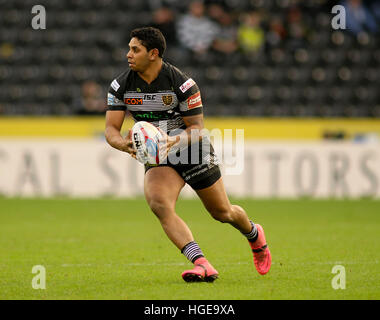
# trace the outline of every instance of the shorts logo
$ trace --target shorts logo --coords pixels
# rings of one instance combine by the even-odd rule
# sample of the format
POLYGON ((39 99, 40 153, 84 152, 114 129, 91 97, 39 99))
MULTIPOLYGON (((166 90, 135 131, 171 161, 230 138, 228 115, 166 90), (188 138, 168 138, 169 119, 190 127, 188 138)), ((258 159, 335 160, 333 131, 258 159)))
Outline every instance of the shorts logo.
POLYGON ((163 103, 167 106, 170 106, 173 102, 173 96, 171 95, 163 95, 162 98, 163 103))
POLYGON ((112 81, 111 86, 116 92, 120 87, 120 86, 116 79, 112 81))
POLYGON ((180 89, 182 93, 184 93, 195 84, 194 80, 190 78, 191 79, 189 79, 180 86, 180 89))
POLYGON ((124 100, 125 104, 130 105, 142 105, 143 103, 143 99, 141 98, 125 98, 124 100))
POLYGON ((198 92, 188 98, 187 101, 188 109, 191 109, 202 106, 201 96, 199 90, 198 92))

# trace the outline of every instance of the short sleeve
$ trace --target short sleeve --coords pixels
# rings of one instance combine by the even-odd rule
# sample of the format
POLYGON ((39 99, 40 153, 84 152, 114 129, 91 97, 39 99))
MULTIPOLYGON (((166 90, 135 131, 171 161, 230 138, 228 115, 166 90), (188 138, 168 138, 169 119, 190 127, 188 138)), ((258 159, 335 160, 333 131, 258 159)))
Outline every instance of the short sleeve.
POLYGON ((121 82, 123 81, 119 78, 117 78, 112 81, 108 91, 107 98, 107 110, 120 110, 124 111, 128 110, 126 105, 123 101, 123 92, 121 82))
POLYGON ((179 100, 179 110, 182 116, 189 116, 201 114, 203 113, 203 107, 200 90, 198 86, 194 80, 181 73, 181 81, 177 82, 177 96, 179 100))

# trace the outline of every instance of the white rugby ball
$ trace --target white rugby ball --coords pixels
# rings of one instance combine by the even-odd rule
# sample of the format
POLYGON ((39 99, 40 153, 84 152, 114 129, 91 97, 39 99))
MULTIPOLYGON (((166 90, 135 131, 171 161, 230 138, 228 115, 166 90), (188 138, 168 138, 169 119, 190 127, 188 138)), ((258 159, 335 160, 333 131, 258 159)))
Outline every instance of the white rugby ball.
POLYGON ((132 137, 133 145, 136 150, 136 159, 141 163, 145 164, 156 165, 160 163, 159 141, 162 140, 162 135, 160 131, 156 127, 150 123, 145 121, 136 122, 132 128, 132 137))

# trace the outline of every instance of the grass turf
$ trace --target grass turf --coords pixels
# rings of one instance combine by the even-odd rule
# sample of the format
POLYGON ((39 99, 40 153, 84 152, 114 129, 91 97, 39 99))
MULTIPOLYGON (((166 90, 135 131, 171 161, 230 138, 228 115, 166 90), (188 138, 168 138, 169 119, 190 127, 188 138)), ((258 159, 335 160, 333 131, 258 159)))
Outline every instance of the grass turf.
POLYGON ((380 299, 380 237, 380 202, 371 200, 238 200, 233 202, 245 208, 252 220, 263 225, 272 255, 272 267, 268 275, 262 276, 255 271, 248 244, 239 232, 227 224, 221 224, 210 217, 199 200, 179 200, 176 211, 188 224, 206 256, 220 273, 220 278, 213 283, 185 283, 181 277, 181 272, 191 266, 164 234, 158 221, 151 212, 143 199, 130 200, 102 199, 91 200, 55 199, 9 199, 1 198, 0 206, 0 299, 167 299, 183 300, 202 299, 249 299, 380 299), (32 268, 36 265, 43 265, 46 270, 46 290, 36 290, 32 288, 32 268), (346 274, 346 289, 334 290, 331 285, 333 265, 344 265, 346 274))

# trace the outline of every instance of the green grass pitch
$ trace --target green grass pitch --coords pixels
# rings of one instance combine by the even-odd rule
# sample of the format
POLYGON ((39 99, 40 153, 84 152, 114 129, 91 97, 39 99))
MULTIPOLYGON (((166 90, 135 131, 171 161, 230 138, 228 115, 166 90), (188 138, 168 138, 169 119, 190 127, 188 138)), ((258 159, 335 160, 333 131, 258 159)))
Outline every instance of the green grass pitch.
POLYGON ((177 212, 188 224, 206 256, 220 273, 220 278, 213 283, 185 283, 181 277, 181 272, 192 266, 168 239, 143 199, 130 200, 114 199, 77 200, 69 199, 12 199, 0 198, 0 299, 112 299, 151 300, 162 299, 189 300, 198 299, 217 300, 230 299, 234 300, 289 299, 380 299, 380 201, 370 200, 238 200, 232 202, 245 208, 252 220, 263 225, 272 255, 272 267, 268 275, 262 276, 255 271, 248 244, 241 234, 231 226, 213 220, 205 210, 199 200, 178 200, 177 212), (40 264, 46 269, 46 290, 32 289, 32 267, 40 264), (346 288, 336 290, 332 288, 332 281, 336 275, 331 272, 336 264, 345 267, 346 288))

